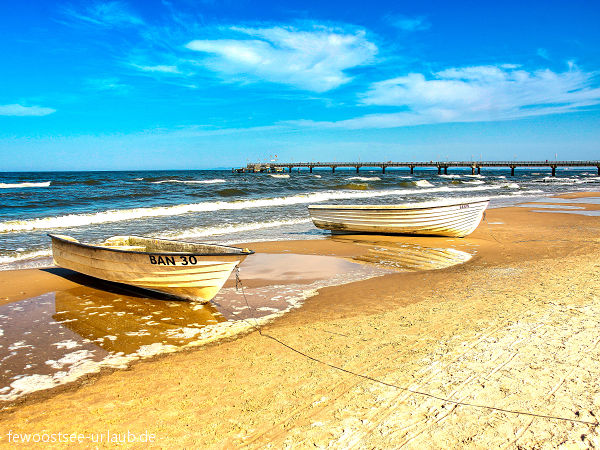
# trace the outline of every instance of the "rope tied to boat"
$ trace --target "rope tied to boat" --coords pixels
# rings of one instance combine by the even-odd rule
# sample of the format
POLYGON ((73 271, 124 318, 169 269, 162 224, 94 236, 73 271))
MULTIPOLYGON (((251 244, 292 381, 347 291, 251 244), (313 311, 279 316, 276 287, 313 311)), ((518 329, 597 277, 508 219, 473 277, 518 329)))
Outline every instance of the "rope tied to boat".
MULTIPOLYGON (((315 357, 308 354, 286 343, 278 338, 263 332, 257 319, 254 319, 255 324, 252 324, 248 319, 240 319, 245 322, 258 332, 261 337, 268 338, 296 353, 310 360, 347 374, 389 387, 402 391, 425 397, 434 399, 442 402, 441 408, 445 408, 444 402, 456 407, 460 406, 506 413, 521 416, 526 416, 537 418, 583 424, 588 425, 594 430, 600 423, 593 413, 594 421, 577 419, 560 416, 496 407, 487 405, 453 400, 452 399, 417 390, 387 382, 367 375, 352 371, 315 357)), ((241 292, 248 309, 252 309, 247 299, 242 281, 239 275, 239 265, 235 267, 236 286, 236 292, 241 292)))
POLYGON ((239 276, 239 270, 240 272, 239 265, 236 265, 235 268, 235 286, 236 292, 239 292, 239 286, 241 286, 241 280, 239 276))

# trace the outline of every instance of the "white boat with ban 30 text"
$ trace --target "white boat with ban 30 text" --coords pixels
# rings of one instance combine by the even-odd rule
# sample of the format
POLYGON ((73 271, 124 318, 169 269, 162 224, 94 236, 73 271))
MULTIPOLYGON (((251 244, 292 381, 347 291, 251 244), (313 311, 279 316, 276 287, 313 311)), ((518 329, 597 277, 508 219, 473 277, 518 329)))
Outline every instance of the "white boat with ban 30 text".
POLYGON ((473 232, 478 226, 489 203, 489 199, 446 199, 444 200, 407 204, 385 205, 312 205, 308 207, 310 215, 316 227, 338 233, 368 233, 391 234, 424 235, 458 237, 463 237, 473 232))
POLYGON ((54 263, 58 266, 100 279, 134 286, 186 299, 202 302, 208 302, 217 294, 232 272, 246 257, 254 252, 250 250, 220 245, 193 243, 133 236, 114 236, 99 244, 84 244, 69 236, 48 234, 52 240, 52 248, 54 263))

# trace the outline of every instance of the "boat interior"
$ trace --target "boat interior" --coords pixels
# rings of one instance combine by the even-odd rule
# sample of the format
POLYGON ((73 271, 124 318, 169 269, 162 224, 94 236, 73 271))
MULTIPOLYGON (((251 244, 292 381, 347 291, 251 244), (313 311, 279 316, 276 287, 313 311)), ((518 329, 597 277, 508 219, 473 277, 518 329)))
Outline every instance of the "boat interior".
MULTIPOLYGON (((98 244, 85 244, 97 247, 137 252, 168 253, 179 253, 186 254, 190 253, 199 254, 251 254, 251 250, 218 245, 199 243, 189 243, 178 241, 159 239, 147 238, 135 236, 114 236, 98 244)), ((55 237, 75 243, 80 243, 77 239, 63 235, 55 235, 55 237)))

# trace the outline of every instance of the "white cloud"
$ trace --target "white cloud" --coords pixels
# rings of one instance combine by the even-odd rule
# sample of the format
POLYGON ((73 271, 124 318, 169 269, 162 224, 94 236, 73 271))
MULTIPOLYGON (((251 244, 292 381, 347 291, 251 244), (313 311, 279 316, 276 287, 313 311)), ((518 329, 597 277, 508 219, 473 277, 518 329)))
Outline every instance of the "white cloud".
POLYGON ((550 60, 549 53, 545 48, 538 48, 536 54, 540 57, 547 60, 550 60))
POLYGON ((394 26, 404 31, 422 31, 427 30, 432 26, 425 17, 418 16, 416 17, 412 17, 400 15, 401 16, 394 16, 389 19, 394 26))
POLYGON ((372 63, 378 48, 366 38, 364 31, 358 30, 350 32, 336 28, 313 27, 309 32, 290 27, 254 28, 231 27, 227 31, 243 37, 238 39, 196 40, 187 43, 187 49, 209 54, 202 62, 211 70, 246 81, 254 81, 261 80, 289 85, 302 89, 317 92, 325 92, 348 82, 352 79, 345 71, 352 68, 372 63))
POLYGON ((176 65, 151 65, 153 66, 144 65, 132 64, 132 66, 137 68, 145 72, 155 72, 175 74, 179 74, 180 72, 176 65))
POLYGON ((362 98, 363 104, 401 108, 397 112, 373 114, 336 122, 319 122, 303 121, 294 123, 304 126, 316 126, 328 128, 385 128, 448 122, 468 122, 508 120, 541 115, 572 112, 582 108, 600 104, 600 88, 593 86, 595 73, 586 73, 573 66, 567 72, 557 73, 547 69, 529 72, 514 65, 451 68, 436 73, 430 80, 422 74, 416 73, 375 83, 362 98))
POLYGON ((97 2, 87 7, 85 11, 81 12, 68 8, 64 10, 67 15, 81 21, 101 26, 124 26, 141 25, 145 23, 141 18, 131 11, 125 3, 118 1, 108 1, 106 2, 97 2))
POLYGON ((101 91, 113 91, 123 93, 129 92, 129 86, 121 82, 118 78, 114 77, 110 77, 108 78, 100 78, 88 79, 85 83, 86 87, 92 90, 101 91))
POLYGON ((0 105, 0 116, 45 116, 56 112, 56 110, 52 108, 36 106, 23 106, 19 104, 10 104, 6 105, 0 105))

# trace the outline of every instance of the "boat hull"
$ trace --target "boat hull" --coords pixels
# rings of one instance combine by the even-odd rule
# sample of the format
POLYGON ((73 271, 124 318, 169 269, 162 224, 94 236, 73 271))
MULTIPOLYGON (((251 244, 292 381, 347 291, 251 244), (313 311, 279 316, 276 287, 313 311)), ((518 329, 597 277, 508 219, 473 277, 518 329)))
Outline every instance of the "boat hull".
POLYGON ((309 206, 309 213, 316 227, 334 232, 424 235, 458 237, 463 237, 474 231, 479 224, 490 200, 482 200, 448 204, 435 204, 427 203, 408 205, 313 205, 309 206))
MULTIPOLYGON (((209 302, 223 286, 236 266, 243 261, 250 251, 233 254, 205 254, 189 252, 133 251, 82 244, 62 236, 51 235, 53 258, 56 265, 87 275, 112 282, 122 283, 182 298, 202 302, 209 302)), ((234 249, 230 247, 222 247, 226 249, 234 249)))

